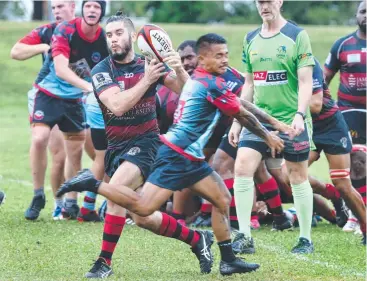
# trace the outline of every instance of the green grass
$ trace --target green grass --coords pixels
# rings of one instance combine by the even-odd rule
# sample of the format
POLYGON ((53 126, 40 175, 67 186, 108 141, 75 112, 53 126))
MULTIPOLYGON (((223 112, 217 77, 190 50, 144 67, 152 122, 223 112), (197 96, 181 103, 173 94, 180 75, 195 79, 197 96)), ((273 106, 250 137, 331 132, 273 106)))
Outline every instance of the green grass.
MULTIPOLYGON (((9 54, 11 46, 28 31, 39 24, 2 23, 0 27, 0 82, 2 86, 0 94, 0 189, 7 193, 7 202, 0 210, 0 281, 17 280, 80 280, 99 252, 102 234, 102 224, 80 224, 76 222, 52 222, 51 217, 53 202, 48 181, 46 191, 48 199, 46 207, 37 222, 26 222, 23 215, 32 195, 31 178, 28 155, 30 135, 27 113, 27 93, 40 67, 41 58, 35 58, 25 62, 10 61, 9 54)), ((261 269, 257 272, 245 276, 221 277, 218 272, 219 252, 215 246, 216 263, 212 274, 204 276, 199 275, 197 261, 187 246, 179 242, 158 237, 136 227, 126 226, 121 240, 114 256, 114 277, 109 280, 252 280, 270 281, 317 280, 328 281, 365 280, 366 257, 364 248, 359 245, 360 239, 352 234, 346 234, 334 226, 323 223, 312 230, 316 251, 312 256, 298 258, 290 254, 289 250, 297 239, 298 231, 287 233, 272 233, 267 225, 254 233, 258 253, 248 259, 261 263, 261 269)), ((229 41, 231 65, 241 70, 240 56, 242 40, 245 33, 254 26, 220 26, 164 25, 176 46, 185 39, 194 39, 206 32, 217 32, 225 36, 229 41)), ((333 42, 339 37, 351 32, 354 28, 336 27, 306 27, 311 38, 315 55, 323 62, 333 42)), ((323 180, 328 180, 328 169, 323 157, 310 171, 323 180)), ((331 90, 335 93, 337 81, 335 80, 331 90)), ((86 158, 84 162, 85 168, 91 164, 86 158)))

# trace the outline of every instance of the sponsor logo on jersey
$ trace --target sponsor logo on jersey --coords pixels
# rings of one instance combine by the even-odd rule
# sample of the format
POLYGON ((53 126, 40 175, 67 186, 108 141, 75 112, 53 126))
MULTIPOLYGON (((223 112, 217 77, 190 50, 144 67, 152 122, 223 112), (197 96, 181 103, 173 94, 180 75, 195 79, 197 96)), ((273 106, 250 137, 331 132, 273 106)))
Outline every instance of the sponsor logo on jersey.
POLYGON ((234 88, 239 84, 237 82, 229 81, 227 81, 227 88, 231 91, 233 92, 234 88))
POLYGON ((253 76, 254 78, 254 82, 255 86, 266 86, 279 85, 288 84, 287 73, 286 69, 281 71, 262 71, 254 72, 253 76))
POLYGON ((92 56, 91 57, 92 61, 96 63, 97 63, 99 62, 101 58, 101 54, 98 52, 93 52, 92 56))
POLYGON ((92 78, 93 82, 95 88, 98 89, 113 82, 111 77, 110 77, 109 73, 105 72, 95 74, 92 78))
POLYGON ((254 56, 258 55, 258 52, 256 51, 250 51, 250 55, 251 57, 254 56))
POLYGON ((347 63, 360 63, 361 61, 361 54, 357 53, 358 54, 348 54, 347 57, 347 63))
POLYGON ((69 66, 74 73, 82 79, 86 79, 88 78, 90 79, 91 74, 91 70, 85 58, 82 59, 77 61, 73 63, 70 63, 69 66))
POLYGON ((322 88, 322 84, 320 83, 319 79, 313 79, 313 89, 315 89, 322 88))
POLYGON ((300 60, 300 61, 307 58, 312 57, 312 54, 310 53, 304 53, 306 54, 301 54, 298 56, 298 60, 300 60))
POLYGON ((282 45, 278 47, 277 50, 278 54, 276 56, 280 59, 285 59, 287 54, 287 51, 286 46, 282 45))

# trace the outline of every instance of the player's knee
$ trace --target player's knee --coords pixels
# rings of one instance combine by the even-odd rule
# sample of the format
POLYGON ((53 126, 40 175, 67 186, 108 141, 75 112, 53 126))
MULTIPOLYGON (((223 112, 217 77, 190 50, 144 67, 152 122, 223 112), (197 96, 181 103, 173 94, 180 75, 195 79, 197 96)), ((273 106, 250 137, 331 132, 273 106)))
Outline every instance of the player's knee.
POLYGON ((45 149, 47 148, 48 140, 48 135, 44 134, 33 134, 32 137, 32 145, 36 147, 38 149, 45 149))
POLYGON ((289 180, 291 184, 300 184, 308 180, 307 168, 305 171, 303 169, 293 168, 289 170, 289 180))
POLYGON ((251 161, 246 153, 242 153, 239 151, 236 158, 234 172, 235 172, 235 176, 240 177, 253 177, 256 170, 257 170, 258 166, 258 162, 256 161, 251 161))
POLYGON ((333 183, 337 189, 341 194, 346 194, 350 191, 352 187, 350 179, 350 169, 332 169, 328 172, 330 172, 330 178, 332 179, 333 183))
POLYGON ((137 204, 133 209, 133 212, 138 215, 142 217, 146 217, 149 216, 154 213, 155 210, 149 206, 145 206, 141 204, 137 204))
POLYGON ((148 229, 151 224, 151 220, 150 216, 143 217, 141 216, 134 216, 133 218, 136 225, 141 228, 148 229))

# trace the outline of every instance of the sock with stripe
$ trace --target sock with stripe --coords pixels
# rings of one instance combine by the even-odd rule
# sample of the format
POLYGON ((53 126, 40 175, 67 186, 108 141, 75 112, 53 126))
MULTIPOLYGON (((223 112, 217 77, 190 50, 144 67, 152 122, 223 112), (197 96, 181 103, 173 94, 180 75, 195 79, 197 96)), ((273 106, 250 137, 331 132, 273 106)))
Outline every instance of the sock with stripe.
POLYGON ((258 222, 259 218, 257 211, 252 211, 251 214, 251 220, 257 220, 258 222))
POLYGON ((311 242, 311 225, 313 214, 313 191, 310 184, 308 180, 300 184, 291 184, 294 199, 294 203, 297 213, 298 220, 300 229, 300 236, 307 239, 311 242))
POLYGON ((111 263, 112 256, 115 250, 117 244, 120 237, 125 224, 126 219, 125 217, 113 216, 115 215, 106 214, 105 219, 103 235, 102 247, 101 250, 100 257, 105 259, 108 265, 112 264, 111 263))
POLYGON ((229 179, 223 180, 232 197, 230 205, 230 212, 229 216, 230 220, 230 226, 238 230, 239 228, 237 215, 236 211, 236 207, 234 193, 234 189, 233 187, 234 183, 234 179, 233 178, 229 179))
POLYGON ((172 216, 172 217, 176 219, 177 220, 185 220, 186 218, 187 217, 183 214, 174 210, 173 209, 172 216))
POLYGON ((264 196, 266 202, 269 207, 272 214, 276 216, 279 215, 277 216, 283 215, 283 211, 281 199, 279 190, 278 185, 276 181, 272 176, 268 181, 262 184, 257 184, 258 189, 260 193, 264 196))
POLYGON ((234 192, 236 203, 236 208, 237 216, 239 224, 239 231, 245 235, 246 237, 251 238, 251 230, 250 226, 251 214, 253 204, 254 196, 254 183, 252 177, 236 177, 234 181, 234 192))
POLYGON ((171 216, 170 216, 165 213, 161 213, 162 215, 162 220, 159 232, 160 235, 163 236, 177 239, 190 245, 194 248, 200 239, 200 235, 197 231, 193 230, 190 229, 185 226, 184 226, 177 222, 177 220, 171 216))
POLYGON ((87 192, 86 193, 81 210, 81 213, 84 215, 95 210, 95 206, 97 194, 89 191, 87 192))

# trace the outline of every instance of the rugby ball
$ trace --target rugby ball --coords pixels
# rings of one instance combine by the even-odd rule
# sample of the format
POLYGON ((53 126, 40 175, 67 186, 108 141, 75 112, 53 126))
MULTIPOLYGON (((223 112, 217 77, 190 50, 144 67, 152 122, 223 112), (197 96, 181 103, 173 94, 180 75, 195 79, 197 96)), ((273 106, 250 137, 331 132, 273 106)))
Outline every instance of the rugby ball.
POLYGON ((156 59, 159 61, 163 62, 163 59, 166 53, 172 50, 172 44, 171 40, 168 35, 163 29, 158 26, 151 24, 146 24, 139 30, 137 38, 137 45, 143 56, 145 56, 148 61, 151 61, 152 59, 156 59))

